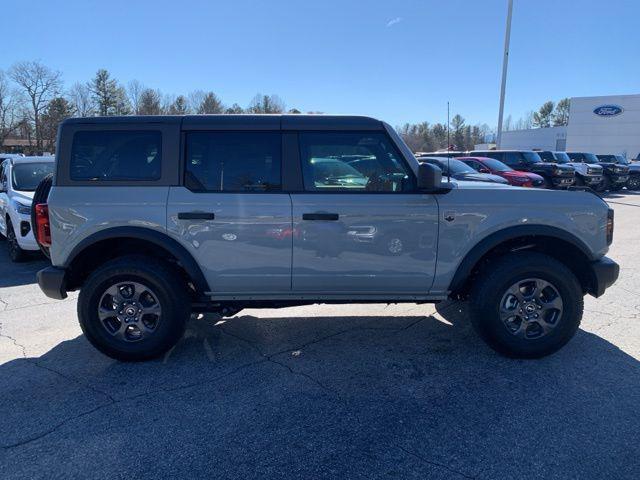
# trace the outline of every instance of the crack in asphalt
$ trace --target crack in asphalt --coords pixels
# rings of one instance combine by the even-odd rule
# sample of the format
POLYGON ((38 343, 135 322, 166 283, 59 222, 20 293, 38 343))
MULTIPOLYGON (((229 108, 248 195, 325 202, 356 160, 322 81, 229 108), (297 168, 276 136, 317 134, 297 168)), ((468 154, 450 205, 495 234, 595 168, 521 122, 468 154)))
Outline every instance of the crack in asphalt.
POLYGON ((395 447, 409 455, 429 465, 444 469, 450 472, 460 476, 464 478, 472 480, 476 480, 477 477, 469 475, 454 469, 444 464, 427 459, 422 456, 399 445, 394 445, 395 447))
MULTIPOLYGON (((297 347, 286 349, 270 354, 264 354, 257 346, 255 342, 232 333, 220 328, 223 333, 246 343, 252 347, 262 358, 256 361, 244 364, 216 377, 203 381, 180 385, 170 388, 155 389, 135 395, 116 399, 108 394, 74 378, 26 358, 26 349, 9 336, 2 335, 12 340, 15 344, 23 349, 24 359, 36 366, 57 374, 68 380, 95 392, 103 395, 107 398, 108 402, 74 416, 66 418, 46 431, 14 443, 0 446, 5 451, 26 445, 41 439, 55 432, 66 424, 94 413, 102 409, 124 402, 160 393, 169 393, 202 386, 213 383, 233 375, 244 369, 270 362, 288 370, 291 374, 303 377, 312 382, 324 391, 331 394, 346 406, 346 401, 340 397, 338 393, 310 375, 294 370, 286 364, 272 358, 283 354, 304 349, 310 346, 344 334, 356 331, 375 331, 388 330, 396 333, 409 328, 422 321, 425 317, 398 328, 380 328, 368 327, 363 325, 343 330, 308 341, 297 347)), ((352 412, 360 424, 361 420, 356 412, 352 412)))

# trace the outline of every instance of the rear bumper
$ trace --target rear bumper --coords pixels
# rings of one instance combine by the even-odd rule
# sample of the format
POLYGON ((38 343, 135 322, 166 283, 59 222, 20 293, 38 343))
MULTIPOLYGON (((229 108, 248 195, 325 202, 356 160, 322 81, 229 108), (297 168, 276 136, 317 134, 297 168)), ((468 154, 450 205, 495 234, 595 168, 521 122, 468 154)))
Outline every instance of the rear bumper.
POLYGON ((591 265, 593 276, 593 284, 589 293, 595 297, 601 296, 605 291, 609 287, 616 281, 619 275, 619 265, 608 257, 602 257, 602 258, 592 263, 591 265))
POLYGON ((39 287, 47 297, 60 300, 67 298, 66 283, 66 270, 58 267, 51 266, 37 272, 37 279, 39 287))

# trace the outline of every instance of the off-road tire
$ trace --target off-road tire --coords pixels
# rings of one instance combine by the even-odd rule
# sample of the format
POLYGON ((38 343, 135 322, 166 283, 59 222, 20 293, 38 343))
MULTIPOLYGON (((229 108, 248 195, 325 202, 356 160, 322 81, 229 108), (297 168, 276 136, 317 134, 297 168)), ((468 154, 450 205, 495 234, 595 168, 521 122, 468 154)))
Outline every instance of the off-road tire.
POLYGON ((93 272, 82 287, 78 299, 77 310, 80 325, 84 334, 91 344, 107 356, 122 361, 142 361, 156 358, 171 349, 182 337, 191 312, 191 302, 181 275, 169 264, 155 258, 137 255, 121 257, 106 263, 93 272), (137 282, 148 286, 154 293, 162 309, 162 315, 155 331, 148 338, 128 343, 111 335, 103 325, 98 315, 99 302, 110 286, 123 282, 137 282))
POLYGON ((487 266, 476 278, 470 296, 471 322, 476 331, 489 346, 499 353, 512 358, 540 358, 555 352, 566 344, 574 335, 579 327, 583 312, 583 291, 577 279, 570 269, 562 263, 547 255, 534 252, 520 252, 506 255, 487 266), (551 283, 561 298, 563 306, 562 313, 555 326, 548 334, 536 339, 521 338, 511 333, 499 315, 500 303, 511 285, 529 278, 537 278, 551 283))
POLYGON ((640 190, 640 174, 633 174, 629 176, 629 179, 626 186, 628 190, 640 190))
POLYGON ((15 263, 20 263, 26 261, 28 257, 28 253, 20 247, 17 241, 16 234, 15 230, 10 219, 7 217, 7 246, 9 254, 10 260, 15 263))

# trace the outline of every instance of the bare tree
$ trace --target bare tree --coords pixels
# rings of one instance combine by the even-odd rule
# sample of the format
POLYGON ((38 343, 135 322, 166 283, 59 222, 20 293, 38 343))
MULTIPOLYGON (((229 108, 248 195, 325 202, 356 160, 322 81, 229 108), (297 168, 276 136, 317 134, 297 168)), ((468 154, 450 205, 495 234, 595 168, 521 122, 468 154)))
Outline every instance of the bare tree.
POLYGON ((43 142, 40 118, 49 101, 59 93, 62 85, 60 72, 53 70, 37 61, 16 62, 11 68, 9 74, 19 87, 23 89, 28 98, 30 110, 30 115, 34 125, 36 141, 36 150, 41 151, 43 146, 43 142))
POLYGON ((6 138, 18 130, 19 123, 21 119, 21 108, 19 95, 16 91, 11 89, 4 72, 0 70, 0 148, 4 145, 6 138))
POLYGON ((251 113, 263 114, 276 113, 282 113, 285 109, 285 105, 282 99, 276 95, 263 95, 258 93, 251 102, 247 110, 251 113))
POLYGON ((95 113, 90 89, 84 83, 76 82, 69 90, 67 95, 74 111, 74 115, 81 117, 86 117, 93 116, 95 113))
POLYGON ((140 113, 140 98, 142 93, 146 88, 142 83, 135 79, 130 81, 127 85, 127 92, 130 103, 134 114, 139 115, 140 113))

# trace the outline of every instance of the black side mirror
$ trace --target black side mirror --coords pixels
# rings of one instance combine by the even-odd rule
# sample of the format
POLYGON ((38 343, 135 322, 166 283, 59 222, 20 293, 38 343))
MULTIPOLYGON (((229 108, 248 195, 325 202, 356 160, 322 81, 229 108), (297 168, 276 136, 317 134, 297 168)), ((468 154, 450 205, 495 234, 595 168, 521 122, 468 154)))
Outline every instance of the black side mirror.
POLYGON ((420 163, 418 168, 417 185, 419 190, 430 191, 435 191, 443 188, 442 181, 442 170, 438 167, 429 163, 420 163))

